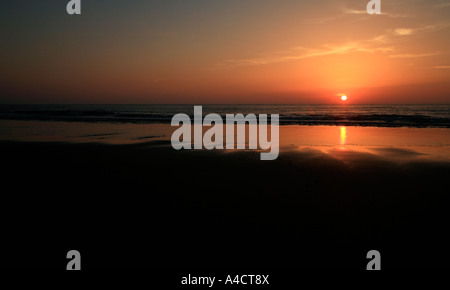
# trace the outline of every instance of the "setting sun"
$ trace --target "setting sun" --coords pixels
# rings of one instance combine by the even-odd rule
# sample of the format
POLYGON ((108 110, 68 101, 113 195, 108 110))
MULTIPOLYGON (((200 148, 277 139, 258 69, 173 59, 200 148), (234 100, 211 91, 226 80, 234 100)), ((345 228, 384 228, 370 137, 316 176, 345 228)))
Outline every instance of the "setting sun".
POLYGON ((341 100, 344 101, 348 100, 347 99, 347 96, 343 95, 342 97, 341 95, 341 100))

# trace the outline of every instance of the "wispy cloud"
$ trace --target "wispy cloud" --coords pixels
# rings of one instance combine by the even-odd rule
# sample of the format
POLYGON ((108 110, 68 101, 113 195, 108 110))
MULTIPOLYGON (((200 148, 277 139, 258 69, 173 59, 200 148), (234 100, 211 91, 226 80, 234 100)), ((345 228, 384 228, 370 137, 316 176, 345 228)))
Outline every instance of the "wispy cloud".
POLYGON ((397 36, 398 35, 402 36, 409 35, 413 34, 413 29, 403 28, 398 28, 394 30, 394 32, 397 36))
POLYGON ((437 24, 433 24, 429 25, 416 29, 416 32, 433 32, 448 28, 449 26, 450 28, 450 23, 435 23, 437 24))
MULTIPOLYGON (((343 9, 343 11, 345 14, 362 15, 367 15, 369 16, 366 10, 361 10, 351 9, 345 8, 347 9, 343 9)), ((389 12, 382 11, 381 14, 378 15, 382 16, 386 16, 392 18, 402 18, 409 17, 409 15, 399 14, 387 13, 389 12)))
POLYGON ((391 33, 394 35, 399 36, 407 36, 420 33, 426 33, 438 31, 444 29, 448 27, 450 27, 450 23, 435 23, 437 24, 432 24, 420 27, 414 28, 398 28, 394 29, 391 33))
POLYGON ((435 69, 450 69, 450 65, 445 65, 443 66, 434 66, 435 69))
POLYGON ((259 55, 253 58, 239 59, 233 59, 227 60, 216 65, 214 69, 227 69, 248 66, 264 65, 289 61, 298 60, 331 55, 338 55, 359 52, 373 53, 378 52, 391 52, 392 48, 388 46, 375 46, 374 43, 380 40, 379 36, 362 42, 357 41, 344 43, 339 45, 332 45, 328 44, 324 45, 319 49, 314 49, 302 47, 297 47, 289 49, 289 50, 273 52, 259 55))
MULTIPOLYGON (((369 15, 366 10, 359 10, 346 8, 341 10, 341 13, 336 13, 335 15, 327 17, 322 17, 309 19, 305 20, 305 23, 310 24, 323 24, 347 17, 350 15, 361 16, 367 16, 365 17, 359 17, 358 20, 370 19, 368 18, 372 15, 369 15)), ((378 15, 382 16, 386 16, 392 18, 403 18, 410 17, 409 15, 401 14, 395 14, 382 11, 382 13, 378 15)))
POLYGON ((323 24, 339 19, 344 17, 346 15, 342 14, 339 14, 335 15, 327 17, 323 17, 308 19, 303 22, 306 24, 323 24))
POLYGON ((390 58, 417 58, 426 57, 435 56, 440 54, 442 53, 436 52, 432 53, 428 53, 416 54, 403 54, 389 55, 390 58))
MULTIPOLYGON (((393 30, 387 30, 385 33, 372 38, 360 41, 353 41, 340 44, 326 44, 318 48, 311 48, 298 46, 286 50, 263 53, 250 58, 232 59, 225 60, 207 69, 230 69, 247 66, 251 66, 264 65, 283 62, 292 61, 331 55, 339 55, 359 52, 372 53, 379 52, 388 54, 394 52, 394 48, 393 43, 398 36, 410 36, 415 34, 431 32, 443 29, 450 26, 448 23, 437 23, 416 28, 397 28, 393 30)), ((434 56, 442 54, 440 52, 424 52, 420 53, 400 53, 387 55, 390 58, 417 58, 434 56)))
POLYGON ((343 12, 347 14, 363 14, 367 15, 368 14, 366 10, 362 10, 348 9, 344 9, 343 12))

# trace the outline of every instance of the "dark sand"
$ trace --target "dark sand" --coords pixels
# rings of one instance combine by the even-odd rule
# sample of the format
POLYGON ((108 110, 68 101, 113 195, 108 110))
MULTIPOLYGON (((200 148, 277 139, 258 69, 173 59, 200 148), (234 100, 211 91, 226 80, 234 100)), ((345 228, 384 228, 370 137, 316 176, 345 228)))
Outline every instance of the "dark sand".
POLYGON ((7 253, 15 258, 9 269, 52 275, 53 270, 65 275, 66 252, 74 248, 81 252, 84 274, 97 279, 125 279, 129 281, 144 278, 150 284, 178 285, 184 275, 203 275, 248 274, 270 274, 272 287, 291 284, 301 285, 303 280, 318 275, 344 273, 350 277, 366 275, 366 252, 375 248, 382 253, 382 269, 385 274, 444 272, 448 270, 448 183, 450 164, 445 162, 420 161, 397 163, 388 158, 393 149, 385 154, 351 153, 344 162, 334 156, 312 149, 281 152, 277 161, 261 162, 257 152, 239 152, 175 151, 164 141, 125 145, 13 142, 2 141, 2 196, 6 214, 3 220, 5 237, 8 243, 7 253), (41 261, 37 268, 23 266, 30 261, 41 261))

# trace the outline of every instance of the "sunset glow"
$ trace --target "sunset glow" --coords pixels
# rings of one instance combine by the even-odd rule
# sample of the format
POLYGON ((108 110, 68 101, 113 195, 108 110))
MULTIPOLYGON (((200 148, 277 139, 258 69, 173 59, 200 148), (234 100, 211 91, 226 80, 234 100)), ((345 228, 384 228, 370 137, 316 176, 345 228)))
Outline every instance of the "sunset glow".
POLYGON ((125 1, 86 1, 83 5, 83 15, 79 17, 64 16, 65 6, 51 0, 44 6, 29 7, 10 1, 0 12, 4 24, 0 29, 5 37, 0 54, 2 85, 0 89, 1 102, 46 103, 248 103, 332 104, 342 101, 333 97, 334 92, 343 90, 354 97, 351 104, 424 103, 423 95, 427 95, 426 103, 446 103, 450 90, 450 45, 448 17, 449 9, 425 0, 417 0, 414 5, 405 5, 395 1, 384 1, 382 15, 369 15, 365 12, 367 1, 324 0, 315 2, 301 0, 295 1, 232 1, 139 1, 132 5, 125 1), (25 18, 12 15, 28 15, 25 18))
POLYGON ((341 100, 344 101, 348 100, 347 99, 347 96, 343 95, 345 96, 341 96, 341 100))

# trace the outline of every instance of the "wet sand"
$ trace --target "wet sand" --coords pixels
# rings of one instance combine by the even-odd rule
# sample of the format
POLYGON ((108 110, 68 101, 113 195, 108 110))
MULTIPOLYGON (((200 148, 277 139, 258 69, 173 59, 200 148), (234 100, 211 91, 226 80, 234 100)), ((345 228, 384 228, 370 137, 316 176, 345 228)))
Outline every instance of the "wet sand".
POLYGON ((92 275, 130 274, 146 273, 158 281, 162 276, 175 285, 184 273, 198 273, 203 275, 246 272, 271 274, 272 284, 294 284, 300 272, 303 277, 313 274, 340 273, 364 275, 367 251, 373 249, 381 251, 384 273, 442 271, 448 243, 448 180, 450 165, 444 158, 423 158, 422 154, 409 149, 385 147, 366 152, 332 147, 326 150, 309 147, 282 150, 278 159, 270 162, 260 162, 258 152, 239 151, 224 153, 220 151, 174 151, 166 140, 128 144, 76 143, 64 142, 0 142, 3 167, 7 169, 3 176, 3 188, 11 188, 4 197, 8 215, 6 230, 13 246, 9 251, 17 258, 12 266, 21 269, 21 262, 29 260, 27 248, 42 249, 35 258, 43 261, 50 270, 55 270, 60 263, 65 263, 65 253, 72 248, 82 251, 84 269, 92 275))

